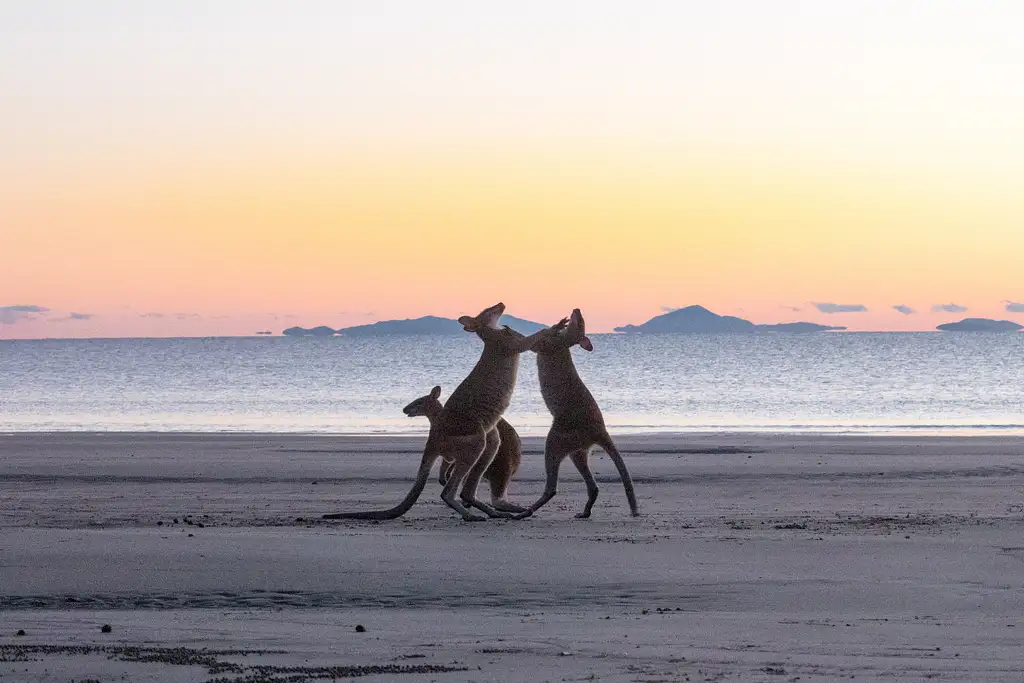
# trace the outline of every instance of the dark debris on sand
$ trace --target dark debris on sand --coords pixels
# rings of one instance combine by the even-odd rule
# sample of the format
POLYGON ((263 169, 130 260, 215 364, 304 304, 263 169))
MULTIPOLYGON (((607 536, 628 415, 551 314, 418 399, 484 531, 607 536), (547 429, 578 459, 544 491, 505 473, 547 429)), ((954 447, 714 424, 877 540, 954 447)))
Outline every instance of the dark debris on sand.
POLYGON ((365 676, 442 673, 468 670, 468 667, 458 667, 422 664, 414 665, 390 665, 342 666, 310 667, 306 666, 285 667, 271 666, 260 666, 250 667, 250 672, 241 678, 228 677, 211 679, 205 683, 303 683, 317 679, 357 678, 365 676))
POLYGON ((387 664, 383 665, 281 666, 259 664, 248 665, 221 659, 225 657, 242 657, 286 653, 269 650, 209 650, 205 649, 86 645, 75 646, 59 645, 0 645, 0 662, 19 662, 36 661, 47 655, 84 656, 98 653, 105 654, 109 659, 130 662, 204 667, 211 678, 204 683, 305 683, 309 681, 382 675, 427 674, 466 671, 465 667, 424 664, 406 665, 387 664))

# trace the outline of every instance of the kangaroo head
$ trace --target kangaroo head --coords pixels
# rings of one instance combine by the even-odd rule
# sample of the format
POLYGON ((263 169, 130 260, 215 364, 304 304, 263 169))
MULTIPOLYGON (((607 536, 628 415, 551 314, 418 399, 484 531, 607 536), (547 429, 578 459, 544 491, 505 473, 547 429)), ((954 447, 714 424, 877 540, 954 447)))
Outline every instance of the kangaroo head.
POLYGON ((585 323, 579 308, 574 310, 565 328, 541 340, 533 346, 534 351, 541 354, 552 353, 569 349, 573 346, 578 344, 587 351, 593 351, 593 345, 585 333, 585 323))
POLYGON ((465 331, 476 332, 483 328, 499 329, 498 322, 505 309, 505 305, 500 302, 490 307, 485 309, 475 317, 467 316, 461 316, 458 321, 463 327, 465 331))
POLYGON ((426 416, 428 418, 443 409, 439 399, 441 391, 441 386, 435 386, 428 395, 423 396, 416 399, 403 408, 403 412, 409 417, 426 416))
POLYGON ((574 344, 579 344, 581 348, 589 352, 594 350, 591 340, 586 336, 585 329, 585 322, 579 308, 575 308, 571 314, 569 323, 566 328, 565 335, 568 339, 570 346, 574 344))

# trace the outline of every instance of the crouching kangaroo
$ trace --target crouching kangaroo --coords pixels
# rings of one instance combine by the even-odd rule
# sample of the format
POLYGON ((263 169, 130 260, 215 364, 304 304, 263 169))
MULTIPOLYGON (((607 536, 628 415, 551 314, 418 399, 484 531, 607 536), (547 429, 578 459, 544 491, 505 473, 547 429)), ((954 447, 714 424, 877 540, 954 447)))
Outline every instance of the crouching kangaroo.
MULTIPOLYGON (((505 497, 511 479, 518 469, 521 461, 522 447, 519 435, 503 417, 497 422, 496 429, 500 438, 499 448, 490 465, 485 471, 483 477, 489 483, 491 494, 491 504, 494 509, 511 512, 522 512, 526 509, 510 502, 505 497)), ((425 416, 433 427, 443 406, 439 399, 441 387, 436 385, 429 394, 416 399, 402 409, 408 417, 425 416)), ((449 458, 442 463, 439 479, 440 484, 444 487, 456 463, 449 458)))
POLYGON ((559 469, 562 461, 568 456, 582 475, 588 491, 588 499, 584 509, 576 518, 588 518, 598 495, 598 487, 589 466, 588 457, 593 446, 600 446, 610 457, 617 469, 623 484, 632 515, 639 515, 631 477, 621 456, 606 429, 601 411, 592 395, 578 374, 569 351, 576 343, 589 352, 594 348, 585 333, 585 322, 579 309, 574 309, 564 332, 546 337, 532 348, 537 354, 538 377, 543 400, 554 418, 545 443, 546 486, 542 496, 523 513, 516 515, 517 519, 528 517, 545 504, 556 494, 559 469))
POLYGON ((555 335, 565 327, 568 318, 551 327, 526 337, 506 327, 499 327, 498 322, 505 308, 500 302, 474 317, 463 316, 458 319, 464 330, 475 333, 485 342, 482 355, 470 373, 453 392, 432 425, 415 483, 403 501, 393 508, 385 510, 325 514, 326 519, 395 519, 409 510, 422 492, 437 457, 448 457, 455 462, 441 494, 443 501, 468 521, 481 521, 487 518, 467 510, 463 502, 481 510, 491 517, 511 517, 511 512, 497 510, 475 498, 480 479, 493 460, 500 446, 500 437, 495 426, 510 403, 515 384, 520 354, 530 350, 542 339, 555 335), (461 502, 455 495, 461 490, 461 502))

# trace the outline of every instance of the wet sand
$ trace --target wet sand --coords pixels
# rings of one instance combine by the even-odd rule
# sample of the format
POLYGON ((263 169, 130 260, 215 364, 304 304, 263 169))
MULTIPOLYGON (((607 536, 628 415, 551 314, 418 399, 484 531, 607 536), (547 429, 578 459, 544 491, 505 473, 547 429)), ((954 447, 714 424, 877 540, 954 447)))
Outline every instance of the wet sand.
MULTIPOLYGON (((695 434, 620 437, 644 515, 631 519, 613 465, 602 455, 591 458, 602 490, 591 521, 572 518, 585 502, 584 486, 571 464, 564 465, 558 496, 530 520, 466 524, 440 502, 434 482, 406 517, 389 523, 320 521, 323 512, 392 505, 406 493, 417 465, 423 437, 154 434, 0 434, 0 681, 265 680, 367 676, 368 680, 501 681, 912 680, 1019 681, 1024 673, 1024 439, 1008 437, 895 437, 695 434)), ((526 453, 509 498, 526 504, 540 494, 543 476, 539 439, 525 439, 526 453)))

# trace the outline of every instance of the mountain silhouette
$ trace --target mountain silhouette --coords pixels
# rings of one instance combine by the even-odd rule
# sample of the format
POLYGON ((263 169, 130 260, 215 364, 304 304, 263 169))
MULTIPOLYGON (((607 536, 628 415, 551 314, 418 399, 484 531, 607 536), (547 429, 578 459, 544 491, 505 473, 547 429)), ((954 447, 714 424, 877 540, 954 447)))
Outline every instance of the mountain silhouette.
POLYGON ((1024 329, 1024 326, 1014 322, 1005 320, 997 320, 981 318, 966 318, 960 321, 938 325, 936 329, 943 331, 989 332, 1014 332, 1024 329))
POLYGON ((306 328, 296 326, 283 330, 282 334, 289 336, 315 336, 320 337, 331 336, 337 333, 333 328, 325 326, 320 326, 308 329, 306 328))
POLYGON ((845 330, 845 327, 821 325, 807 322, 788 323, 772 325, 759 325, 744 319, 732 316, 721 316, 700 305, 693 305, 657 316, 640 325, 628 325, 614 328, 616 332, 655 334, 682 333, 744 333, 767 332, 813 332, 837 330, 845 330))
MULTIPOLYGON (((379 321, 375 323, 342 328, 336 332, 345 336, 427 335, 448 335, 465 334, 462 326, 457 320, 434 316, 424 316, 419 318, 412 319, 379 321)), ((546 325, 504 314, 501 318, 501 323, 506 325, 520 333, 528 335, 547 327, 546 325)))

